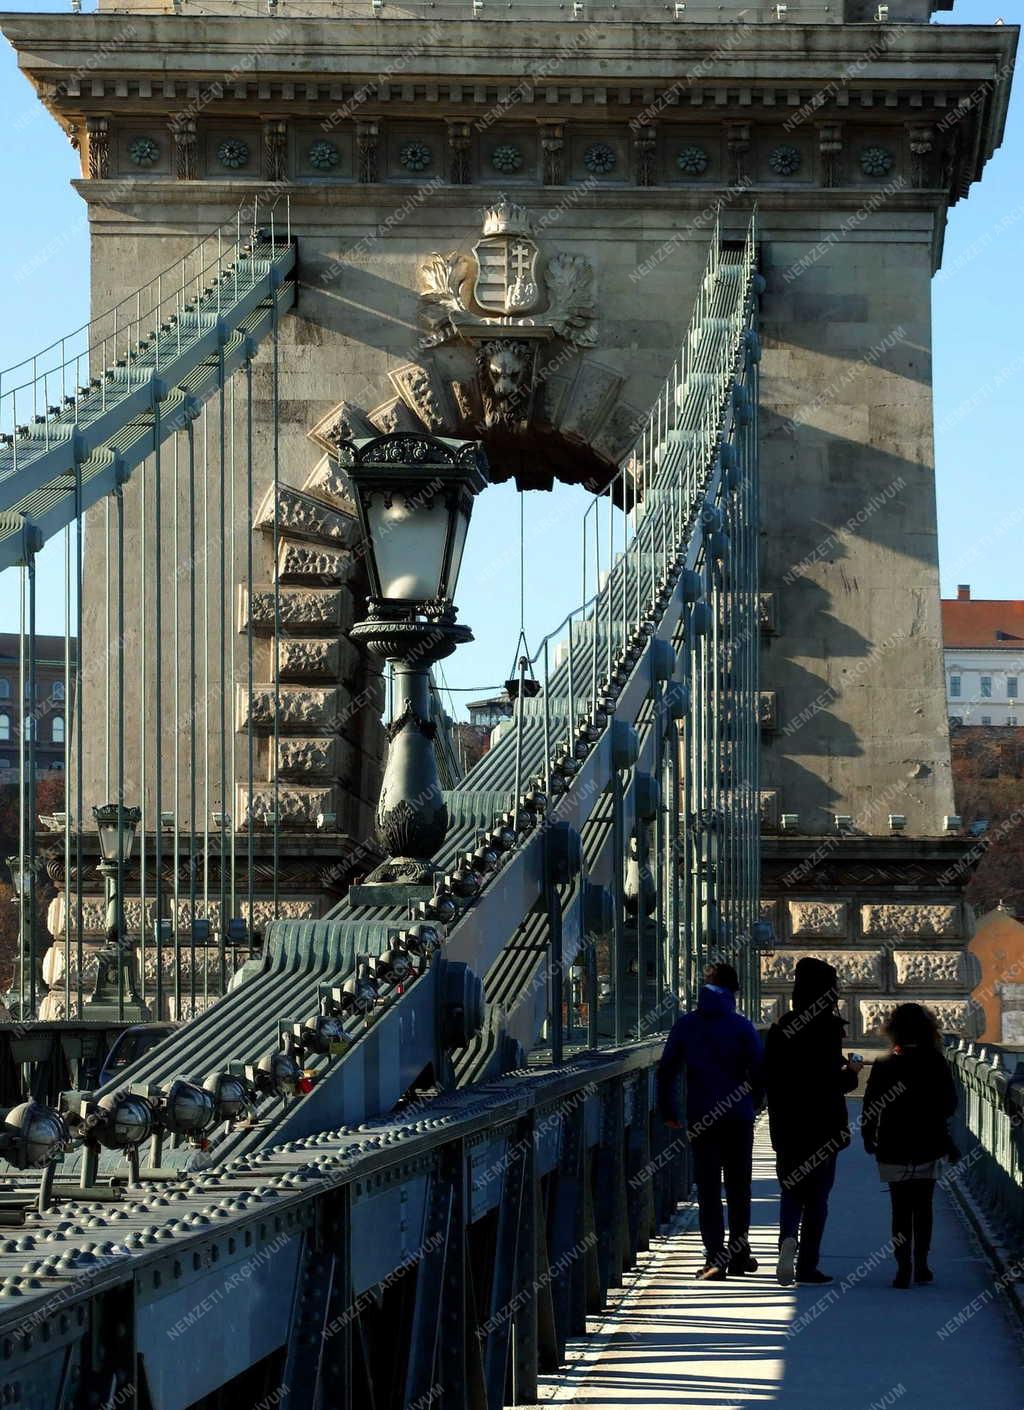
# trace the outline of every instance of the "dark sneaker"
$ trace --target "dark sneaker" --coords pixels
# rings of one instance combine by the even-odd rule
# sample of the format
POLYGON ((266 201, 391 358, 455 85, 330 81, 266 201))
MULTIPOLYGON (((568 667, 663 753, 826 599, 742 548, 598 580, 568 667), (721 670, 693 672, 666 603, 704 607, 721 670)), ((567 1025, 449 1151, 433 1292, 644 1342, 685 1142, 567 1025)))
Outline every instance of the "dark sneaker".
POLYGON ((776 1273, 777 1280, 781 1286, 791 1286, 795 1280, 795 1263, 797 1248, 797 1239, 790 1237, 781 1241, 776 1273))
POLYGON ((902 1289, 908 1289, 911 1285, 911 1273, 909 1267, 898 1267, 897 1275, 893 1278, 892 1283, 893 1288, 902 1289))
POLYGON ((818 1285, 822 1285, 829 1284, 834 1281, 833 1277, 824 1273, 818 1269, 815 1269, 804 1272, 798 1270, 796 1276, 797 1282, 801 1284, 818 1285))
POLYGON ((758 1263, 748 1250, 730 1258, 727 1267, 727 1271, 730 1276, 740 1276, 744 1274, 756 1272, 758 1268, 758 1263))
POLYGON ((926 1264, 915 1267, 914 1276, 914 1282, 921 1284, 926 1284, 934 1282, 934 1275, 931 1269, 926 1264))
POLYGON ((715 1264, 709 1264, 698 1270, 695 1276, 698 1280, 709 1281, 722 1281, 726 1280, 727 1275, 725 1267, 715 1264))

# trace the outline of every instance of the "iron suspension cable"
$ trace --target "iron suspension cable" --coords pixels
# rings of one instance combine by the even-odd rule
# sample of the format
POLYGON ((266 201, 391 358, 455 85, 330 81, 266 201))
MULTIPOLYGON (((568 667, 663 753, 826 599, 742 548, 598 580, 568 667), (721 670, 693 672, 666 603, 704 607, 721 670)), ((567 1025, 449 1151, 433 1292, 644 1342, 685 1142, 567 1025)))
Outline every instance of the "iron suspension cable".
POLYGON ((196 1001, 196 958, 195 927, 197 907, 198 857, 197 852, 196 805, 197 784, 196 765, 197 664, 196 659, 196 637, 197 617, 196 594, 196 488, 194 423, 190 420, 187 425, 189 524, 189 751, 189 780, 188 787, 189 809, 190 957, 190 1017, 195 1017, 196 1001))
POLYGON ((253 954, 254 900, 254 740, 253 718, 254 698, 254 655, 253 622, 254 559, 252 526, 254 514, 253 416, 252 389, 253 364, 249 357, 245 363, 246 385, 246 480, 247 530, 246 535, 247 555, 246 578, 247 608, 246 623, 247 689, 247 797, 248 813, 246 825, 247 835, 247 904, 248 954, 253 954))
POLYGON ((225 611, 227 532, 226 499, 226 399, 224 381, 224 358, 222 345, 220 353, 220 370, 218 404, 219 521, 220 525, 218 621, 219 627, 219 742, 218 746, 220 770, 219 788, 220 800, 219 827, 219 890, 218 965, 220 994, 224 992, 226 981, 226 936, 228 919, 227 890, 226 819, 228 815, 227 778, 227 652, 225 611))
MULTIPOLYGON (((125 750, 124 681, 124 603, 125 582, 124 565, 124 506, 123 487, 119 484, 114 492, 116 511, 117 567, 117 642, 116 663, 117 733, 117 793, 119 833, 123 826, 125 750)), ((118 947, 125 947, 124 924, 124 848, 118 844, 116 871, 117 899, 115 918, 118 947)), ((117 957, 118 1020, 123 1022, 125 1014, 125 957, 123 951, 117 957)))

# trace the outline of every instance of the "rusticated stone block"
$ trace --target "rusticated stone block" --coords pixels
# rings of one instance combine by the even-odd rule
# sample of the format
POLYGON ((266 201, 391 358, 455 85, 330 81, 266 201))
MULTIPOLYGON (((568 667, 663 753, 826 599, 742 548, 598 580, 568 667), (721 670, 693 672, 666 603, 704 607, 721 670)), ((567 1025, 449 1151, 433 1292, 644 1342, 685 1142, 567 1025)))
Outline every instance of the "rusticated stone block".
MULTIPOLYGON (((219 946, 212 942, 204 946, 192 947, 187 933, 183 933, 177 954, 172 941, 161 945, 160 969, 166 983, 173 984, 174 972, 178 969, 185 983, 191 975, 193 950, 195 954, 195 972, 197 976, 219 976, 219 946)), ((64 943, 56 943, 49 948, 43 960, 44 981, 50 989, 63 989, 68 965, 70 969, 69 981, 72 991, 77 990, 79 970, 76 942, 72 941, 66 966, 64 943)), ((145 979, 147 997, 155 988, 157 969, 157 952, 155 943, 147 936, 144 959, 141 946, 135 947, 135 956, 141 978, 145 979)), ((100 946, 94 942, 87 946, 83 945, 81 974, 83 989, 88 992, 95 980, 100 946)), ((248 947, 226 946, 225 953, 228 978, 248 957, 248 947)))
POLYGON ((788 907, 791 932, 794 936, 809 936, 839 938, 845 937, 847 930, 847 907, 844 901, 807 900, 789 902, 788 907))
POLYGON ((314 830, 319 814, 337 813, 337 791, 333 786, 307 787, 296 785, 283 785, 278 787, 276 799, 274 788, 268 787, 254 790, 251 807, 247 787, 241 786, 238 792, 238 808, 241 828, 247 827, 252 822, 257 828, 268 828, 270 816, 276 808, 280 812, 279 822, 282 827, 314 830))
POLYGON ((611 410, 604 422, 590 441, 594 451, 615 465, 625 457, 635 442, 638 430, 644 425, 646 418, 636 407, 624 402, 619 402, 611 410))
POLYGON ((241 731, 247 728, 251 719, 254 729, 273 729, 276 712, 280 729, 337 731, 343 722, 343 708, 340 704, 340 693, 337 687, 323 687, 283 685, 276 694, 272 685, 259 684, 255 687, 250 701, 247 687, 237 686, 237 729, 241 731))
POLYGON ((901 986, 957 985, 967 987, 964 953, 960 950, 911 950, 895 952, 893 957, 895 966, 897 983, 901 986))
MULTIPOLYGON (((326 501, 342 512, 354 518, 356 512, 355 499, 351 482, 338 463, 329 456, 324 456, 307 478, 303 488, 306 493, 318 499, 326 501)), ((368 429, 359 434, 372 434, 372 428, 365 422, 368 429)))
POLYGON ((760 1020, 762 1024, 770 1024, 776 1021, 784 1009, 785 1005, 781 996, 763 996, 760 1001, 760 1020))
POLYGON ((279 659, 281 677, 323 677, 338 679, 338 640, 283 638, 280 644, 279 659))
MULTIPOLYGON (((278 532, 294 537, 342 547, 350 547, 360 540, 358 521, 350 515, 342 512, 310 494, 283 485, 278 487, 278 532)), ((273 485, 255 515, 254 528, 268 532, 274 530, 274 508, 273 485)))
MULTIPOLYGON (((976 1023, 974 1010, 968 999, 940 999, 925 995, 918 1000, 935 1015, 942 1031, 972 1036, 976 1023)), ((868 1038, 882 1038, 882 1029, 897 1002, 905 1002, 907 996, 901 995, 899 1000, 891 999, 862 999, 859 1005, 861 1036, 868 1038)))
MULTIPOLYGON (((270 899, 253 899, 253 923, 256 929, 264 929, 269 922, 275 919, 317 919, 321 913, 322 906, 319 898, 288 898, 278 900, 276 918, 274 901, 270 899)), ((240 912, 248 921, 249 915, 248 902, 243 900, 240 904, 240 912)))
MULTIPOLYGON (((282 638, 279 651, 280 671, 282 677, 313 677, 337 679, 339 657, 337 640, 327 640, 315 638, 282 638)), ((272 667, 273 657, 272 651, 269 663, 272 667)))
POLYGON ((757 606, 759 626, 761 631, 766 634, 774 634, 777 630, 777 594, 773 592, 763 592, 758 594, 757 606))
POLYGON ((765 831, 778 831, 780 811, 778 790, 760 790, 759 797, 760 827, 765 831))
POLYGON ((350 777, 354 767, 354 748, 338 736, 327 736, 312 738, 281 737, 278 741, 278 756, 279 772, 283 775, 309 775, 321 777, 350 777))
MULTIPOLYGON (((331 639, 296 637, 282 637, 280 644, 280 670, 282 678, 310 678, 351 681, 362 676, 362 660, 357 649, 344 636, 331 639)), ((273 668, 273 640, 268 644, 263 642, 258 667, 264 681, 273 668)))
MULTIPOLYGON (((102 897, 92 896, 83 896, 82 901, 83 934, 94 937, 105 934, 106 924, 106 903, 102 897)), ((50 903, 47 913, 47 924, 50 932, 57 940, 64 940, 66 894, 61 891, 50 903)), ((124 912, 126 928, 129 933, 138 934, 143 913, 138 895, 125 897, 124 912)), ((156 914, 153 899, 147 899, 145 907, 145 920, 147 934, 151 934, 156 914)), ((76 898, 72 895, 71 938, 74 944, 77 933, 76 898)))
POLYGON ((877 950, 828 949, 824 952, 806 949, 786 948, 761 957, 762 979, 769 983, 791 985, 797 961, 807 955, 813 955, 826 960, 836 968, 841 986, 854 989, 878 989, 882 987, 882 954, 877 950))
POLYGON ((778 692, 771 690, 760 690, 758 694, 757 705, 759 726, 762 731, 771 732, 777 730, 779 717, 778 692))
POLYGON ((176 916, 179 929, 187 932, 191 928, 193 917, 210 921, 212 931, 220 927, 220 900, 211 897, 208 901, 198 894, 194 911, 189 896, 181 897, 176 904, 172 898, 168 904, 172 916, 176 916))
POLYGON ((917 937, 940 936, 954 937, 958 934, 959 908, 955 903, 920 903, 867 904, 861 907, 863 934, 873 936, 917 937))
MULTIPOLYGON (((279 917, 286 919, 303 919, 316 918, 319 912, 319 902, 317 898, 309 897, 297 898, 279 898, 278 907, 279 917)), ((209 919, 213 930, 219 929, 220 920, 220 901, 212 897, 207 903, 199 896, 196 903, 196 915, 201 919, 209 919)), ((254 923, 258 929, 274 918, 274 903, 272 899, 261 899, 257 897, 253 901, 254 923)), ((185 933, 190 929, 192 921, 192 906, 189 898, 181 898, 177 904, 178 925, 185 933)), ((248 921, 249 915, 248 900, 240 895, 237 901, 237 914, 248 921)))
POLYGON ((336 456, 339 443, 344 440, 368 437, 377 433, 377 429, 360 406, 344 400, 335 406, 308 433, 310 439, 328 453, 317 465, 304 486, 308 492, 318 488, 312 482, 325 466, 331 469, 332 461, 330 457, 336 456))
MULTIPOLYGON (((339 632, 352 623, 351 597, 347 590, 339 587, 327 589, 285 588, 280 591, 280 618, 282 629, 290 631, 315 630, 329 630, 339 632)), ((275 600, 273 588, 254 590, 250 606, 247 590, 243 584, 240 588, 239 632, 246 632, 251 617, 254 632, 273 632, 275 624, 275 600)))
MULTIPOLYGON (((790 1002, 788 993, 778 995, 763 995, 760 1002, 761 1022, 766 1024, 775 1022, 780 1017, 789 1009, 790 1002)), ((841 997, 838 1004, 838 1012, 848 1025, 850 1020, 850 1005, 848 999, 841 997)))
POLYGON ((284 540, 279 544, 278 568, 281 579, 299 578, 336 582, 346 582, 354 575, 355 561, 352 554, 346 550, 284 540))

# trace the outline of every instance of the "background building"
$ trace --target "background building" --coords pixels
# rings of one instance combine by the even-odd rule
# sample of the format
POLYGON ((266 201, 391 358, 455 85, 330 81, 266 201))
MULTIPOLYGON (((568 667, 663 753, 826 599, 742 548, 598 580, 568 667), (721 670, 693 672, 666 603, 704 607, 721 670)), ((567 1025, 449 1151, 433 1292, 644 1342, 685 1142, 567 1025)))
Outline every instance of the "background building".
POLYGON ((956 599, 943 599, 941 604, 948 708, 951 723, 987 726, 1016 726, 1024 724, 1024 600, 972 599, 970 584, 958 585, 956 599))
POLYGON ((492 731, 499 725, 511 718, 513 710, 512 702, 505 693, 469 702, 466 708, 469 716, 469 722, 458 722, 453 727, 463 769, 467 771, 488 751, 492 742, 492 731))
MULTIPOLYGON (((25 659, 23 673, 19 655, 19 636, 15 633, 0 633, 0 782, 11 782, 19 767, 22 714, 18 700, 23 688, 25 699, 25 741, 34 730, 36 741, 36 768, 38 773, 64 769, 67 722, 65 642, 64 636, 36 635, 35 688, 34 700, 29 698, 29 661, 25 659)), ((70 664, 73 672, 77 659, 77 642, 73 637, 70 642, 70 664)))
POLYGON ((980 918, 968 948, 977 981, 971 997, 981 1016, 977 1028, 980 1039, 1013 1048, 1024 1048, 1024 927, 1008 905, 1002 901, 980 918))

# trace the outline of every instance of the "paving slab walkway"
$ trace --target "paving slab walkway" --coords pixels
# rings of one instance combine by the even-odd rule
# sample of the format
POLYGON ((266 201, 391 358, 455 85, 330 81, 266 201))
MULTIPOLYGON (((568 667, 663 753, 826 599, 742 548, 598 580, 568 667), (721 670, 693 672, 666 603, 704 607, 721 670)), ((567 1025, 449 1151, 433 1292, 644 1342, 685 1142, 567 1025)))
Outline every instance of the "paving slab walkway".
POLYGON ((562 1377, 544 1379, 541 1402, 606 1407, 667 1406, 679 1410, 736 1410, 775 1406, 801 1410, 1020 1410, 1024 1407, 1024 1341, 1018 1324, 998 1293, 993 1272, 948 1192, 937 1191, 933 1258, 936 1283, 903 1291, 892 1289, 893 1261, 889 1252, 888 1195, 855 1132, 853 1147, 841 1154, 820 1266, 836 1278, 829 1288, 780 1288, 774 1278, 778 1187, 765 1122, 761 1122, 755 1148, 752 1249, 762 1265, 756 1274, 719 1283, 695 1283, 693 1273, 703 1259, 691 1212, 682 1217, 680 1232, 657 1241, 640 1275, 628 1287, 620 1304, 589 1338, 573 1346, 574 1362, 562 1377))

